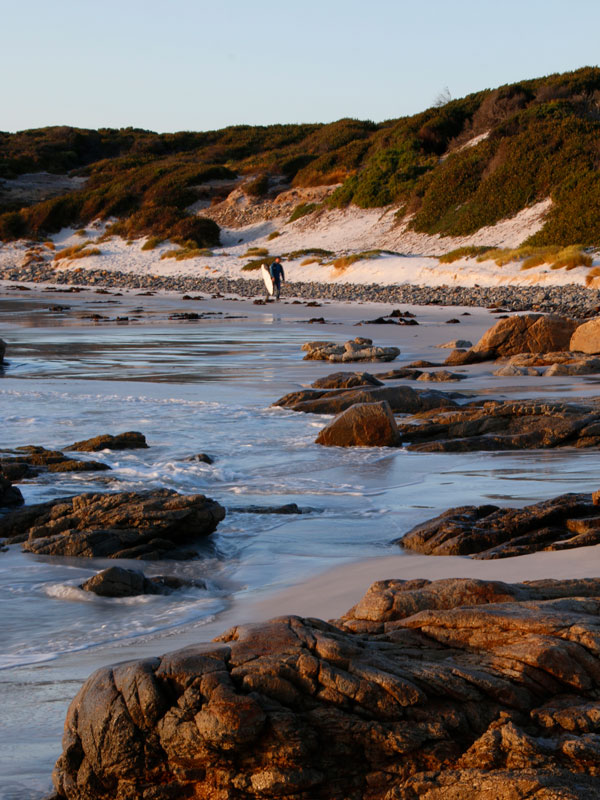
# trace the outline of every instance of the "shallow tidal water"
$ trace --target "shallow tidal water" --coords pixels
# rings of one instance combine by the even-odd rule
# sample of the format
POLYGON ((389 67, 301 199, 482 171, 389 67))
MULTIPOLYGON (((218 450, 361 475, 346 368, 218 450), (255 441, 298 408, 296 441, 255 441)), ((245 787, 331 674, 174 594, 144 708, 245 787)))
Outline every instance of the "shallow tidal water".
MULTIPOLYGON (((107 560, 41 558, 22 553, 16 545, 0 555, 0 595, 2 614, 0 641, 0 800, 37 800, 50 790, 50 771, 60 751, 60 736, 68 704, 90 672, 104 664, 172 650, 185 638, 208 639, 233 623, 251 601, 283 590, 340 564, 401 552, 393 541, 414 525, 452 506, 471 503, 526 504, 567 491, 596 490, 598 454, 572 451, 463 454, 417 454, 402 450, 321 448, 313 441, 328 417, 299 414, 270 406, 275 399, 340 367, 302 360, 301 343, 312 338, 343 340, 358 335, 369 335, 379 344, 398 344, 403 351, 398 364, 418 358, 442 358, 429 342, 452 338, 443 321, 458 310, 415 309, 422 327, 354 326, 358 320, 379 315, 383 309, 325 306, 317 313, 332 319, 326 326, 308 324, 313 309, 207 301, 195 304, 170 298, 100 300, 89 293, 68 301, 70 309, 50 310, 56 298, 0 297, 0 337, 7 341, 7 366, 0 374, 1 449, 6 450, 30 443, 60 450, 75 441, 99 434, 138 430, 146 435, 149 449, 81 455, 108 463, 111 472, 42 475, 19 485, 28 503, 90 491, 110 492, 165 487, 184 493, 203 493, 225 505, 229 514, 213 536, 199 544, 197 561, 128 562, 149 574, 172 574, 205 580, 207 589, 187 589, 170 595, 119 600, 96 597, 77 588, 82 581, 114 562, 107 560), (242 507, 296 502, 307 513, 290 516, 246 513, 242 507), (208 318, 194 322, 168 321, 172 310, 209 312, 208 318), (130 323, 93 323, 84 316, 101 312, 105 316, 127 313, 130 323), (185 460, 200 451, 215 457, 212 465, 185 460)), ((509 381, 501 385, 479 374, 474 367, 471 381, 440 387, 444 390, 511 396, 557 395, 576 391, 576 385, 509 381)), ((494 320, 472 309, 468 330, 475 340, 494 320)), ((590 380, 578 386, 582 393, 595 393, 597 384, 590 380)), ((385 372, 387 365, 368 365, 371 372, 385 372)))

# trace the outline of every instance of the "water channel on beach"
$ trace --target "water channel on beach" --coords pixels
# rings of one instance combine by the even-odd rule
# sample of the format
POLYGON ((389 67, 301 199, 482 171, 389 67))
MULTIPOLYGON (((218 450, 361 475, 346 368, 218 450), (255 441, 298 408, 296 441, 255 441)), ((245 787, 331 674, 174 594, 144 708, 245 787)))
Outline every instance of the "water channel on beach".
MULTIPOLYGON (((22 298, 6 291, 0 297, 0 337, 7 342, 7 364, 0 376, 1 449, 31 444, 57 449, 98 434, 138 430, 146 435, 149 449, 89 454, 111 466, 110 472, 45 474, 20 485, 27 503, 91 491, 111 492, 166 487, 185 493, 203 493, 225 505, 229 513, 215 534, 198 546, 199 559, 185 562, 128 562, 150 575, 164 573, 205 580, 206 589, 187 589, 171 595, 118 600, 95 597, 77 586, 111 561, 30 556, 14 546, 0 555, 1 640, 0 655, 0 800, 35 800, 47 793, 53 763, 59 753, 62 725, 68 704, 87 675, 100 665, 176 648, 183 638, 205 640, 224 628, 253 600, 283 590, 342 564, 401 552, 392 541, 415 524, 453 506, 469 503, 523 504, 566 492, 597 489, 597 453, 573 451, 457 454, 417 454, 398 449, 342 449, 317 447, 313 439, 328 419, 270 407, 278 397, 337 369, 328 363, 302 361, 301 343, 310 339, 344 340, 359 334, 402 347, 401 364, 421 357, 441 362, 447 351, 431 349, 456 335, 456 327, 444 323, 465 309, 415 308, 420 327, 354 326, 358 321, 380 315, 378 306, 324 305, 318 312, 329 324, 309 324, 314 309, 289 305, 259 307, 240 302, 183 303, 175 298, 98 298, 89 293, 59 301, 37 292, 22 298), (274 506, 294 502, 307 511, 302 515, 252 514, 239 509, 254 504, 274 506), (173 310, 206 312, 207 318, 194 322, 169 321, 173 310), (91 314, 129 316, 128 324, 84 319, 91 314), (214 457, 213 465, 185 460, 200 451, 214 457)), ((491 396, 553 396, 597 394, 596 381, 541 381, 492 378, 476 365, 469 380, 442 388, 472 396, 482 391, 491 396)), ((486 312, 473 309, 460 327, 460 335, 476 340, 495 320, 486 312)), ((371 372, 385 371, 386 365, 368 365, 371 372)))

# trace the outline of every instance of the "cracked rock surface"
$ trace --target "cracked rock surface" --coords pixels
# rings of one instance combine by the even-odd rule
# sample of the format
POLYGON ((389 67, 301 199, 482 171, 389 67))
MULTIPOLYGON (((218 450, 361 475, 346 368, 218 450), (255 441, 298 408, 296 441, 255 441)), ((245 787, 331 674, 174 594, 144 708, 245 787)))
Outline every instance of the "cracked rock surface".
POLYGON ((600 796, 600 579, 546 580, 517 584, 466 579, 431 580, 379 581, 344 618, 330 622, 291 616, 231 629, 214 643, 195 646, 159 657, 103 668, 90 677, 72 703, 66 721, 62 752, 53 774, 57 798, 72 800, 130 800, 280 798, 288 800, 448 800, 584 800, 600 796))

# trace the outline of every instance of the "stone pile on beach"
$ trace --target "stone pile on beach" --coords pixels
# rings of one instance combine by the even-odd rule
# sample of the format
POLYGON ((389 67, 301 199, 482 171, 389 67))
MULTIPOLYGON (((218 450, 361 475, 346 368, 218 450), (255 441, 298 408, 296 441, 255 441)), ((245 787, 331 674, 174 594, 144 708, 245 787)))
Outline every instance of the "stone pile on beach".
MULTIPOLYGON (((447 286, 431 287, 406 284, 393 285, 310 282, 285 282, 285 292, 287 296, 309 299, 319 298, 338 301, 375 302, 398 304, 451 306, 502 307, 511 311, 534 311, 560 314, 580 319, 596 316, 600 311, 600 290, 573 284, 561 286, 447 286)), ((46 283, 58 286, 99 287, 161 291, 178 291, 186 293, 231 294, 248 298, 265 295, 263 281, 241 278, 233 279, 224 277, 214 278, 191 276, 140 275, 114 270, 56 270, 54 266, 32 263, 26 266, 17 266, 0 269, 0 280, 24 283, 46 283)))
POLYGON ((519 584, 461 579, 437 580, 381 581, 373 585, 362 600, 342 618, 330 623, 293 616, 233 628, 216 641, 157 657, 102 668, 89 678, 72 703, 66 719, 63 750, 52 775, 58 800, 172 800, 176 798, 261 798, 311 800, 479 800, 486 798, 497 800, 586 800, 598 796, 600 761, 598 682, 600 678, 600 579, 545 580, 519 584))
POLYGON ((541 551, 555 551, 600 544, 600 493, 590 494, 569 493, 522 508, 500 508, 494 505, 466 506, 450 509, 436 517, 416 526, 395 542, 407 549, 429 555, 467 555, 479 559, 490 559, 510 557, 541 551))
POLYGON ((194 543, 212 533, 225 515, 225 509, 218 503, 202 495, 181 495, 173 490, 160 489, 141 492, 126 492, 110 494, 83 494, 28 506, 0 517, 0 538, 5 539, 7 544, 22 543, 22 550, 40 555, 114 558, 159 559, 167 558, 188 559, 198 557, 193 548, 194 543))
POLYGON ((388 362, 394 360, 400 353, 400 349, 395 347, 384 347, 374 346, 370 338, 357 337, 353 340, 348 341, 343 344, 321 341, 307 342, 301 346, 306 353, 304 360, 322 360, 340 363, 363 361, 377 361, 388 362))
POLYGON ((588 448, 600 446, 600 405, 596 403, 571 403, 522 400, 524 401, 489 401, 482 404, 470 403, 459 408, 421 413, 397 423, 403 446, 410 450, 424 452, 457 452, 569 447, 588 448))

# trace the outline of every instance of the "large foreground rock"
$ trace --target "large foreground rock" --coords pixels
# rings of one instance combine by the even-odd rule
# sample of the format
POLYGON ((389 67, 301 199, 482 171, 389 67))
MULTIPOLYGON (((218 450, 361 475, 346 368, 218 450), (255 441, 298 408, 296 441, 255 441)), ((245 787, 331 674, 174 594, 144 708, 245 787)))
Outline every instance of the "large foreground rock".
POLYGON ((103 668, 91 676, 72 703, 66 720, 62 754, 52 776, 60 800, 139 800, 280 798, 290 800, 588 800, 599 797, 600 747, 600 579, 509 584, 461 579, 432 581, 379 581, 346 616, 334 623, 291 616, 231 629, 217 643, 194 646, 160 657, 103 668))
POLYGON ((399 433, 407 449, 425 452, 443 452, 570 447, 587 448, 600 446, 600 406, 590 403, 589 405, 535 401, 522 401, 510 402, 490 401, 480 405, 471 405, 447 411, 424 413, 399 423, 399 433))
POLYGON ((356 447, 390 447, 399 445, 398 430, 395 419, 387 401, 377 403, 363 403, 354 405, 344 411, 319 432, 315 442, 327 446, 356 447))
POLYGON ((162 489, 143 492, 128 492, 112 494, 84 494, 27 507, 0 518, 0 537, 5 538, 9 544, 21 542, 23 550, 38 554, 87 557, 159 559, 164 558, 193 558, 197 554, 186 547, 213 532, 225 515, 225 509, 216 502, 202 495, 181 495, 174 491, 162 489))
POLYGON ((522 508, 500 508, 494 505, 467 506, 451 509, 438 516, 415 527, 396 542, 405 548, 429 555, 469 555, 480 560, 516 556, 539 551, 555 551, 600 544, 600 506, 595 504, 599 499, 595 495, 570 493, 522 508))
POLYGON ((387 402, 393 413, 407 413, 412 414, 433 409, 448 408, 457 408, 457 403, 447 394, 434 390, 418 390, 408 386, 382 386, 324 390, 320 389, 308 389, 291 392, 278 400, 272 405, 306 413, 327 414, 338 414, 353 405, 361 403, 387 402))
POLYGON ((343 344, 337 344, 333 342, 316 341, 304 343, 302 350, 306 351, 305 360, 324 360, 336 363, 342 363, 362 361, 381 361, 385 362, 394 360, 400 353, 400 349, 395 347, 385 347, 373 346, 372 339, 357 337, 353 340, 348 341, 343 344))

